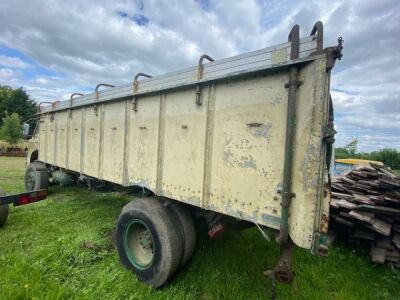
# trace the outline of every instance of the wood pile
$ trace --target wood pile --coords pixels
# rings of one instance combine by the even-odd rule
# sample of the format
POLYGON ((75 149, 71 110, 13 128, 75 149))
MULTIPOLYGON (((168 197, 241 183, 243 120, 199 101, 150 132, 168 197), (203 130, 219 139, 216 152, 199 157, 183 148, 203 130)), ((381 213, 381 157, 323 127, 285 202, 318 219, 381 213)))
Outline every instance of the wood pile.
POLYGON ((374 263, 382 264, 387 263, 395 267, 400 268, 400 177, 395 175, 383 166, 371 164, 370 166, 364 166, 346 173, 345 175, 334 180, 332 184, 332 194, 330 206, 331 210, 330 217, 333 223, 340 224, 346 228, 347 238, 353 240, 366 241, 370 248, 370 252, 371 258, 374 263))

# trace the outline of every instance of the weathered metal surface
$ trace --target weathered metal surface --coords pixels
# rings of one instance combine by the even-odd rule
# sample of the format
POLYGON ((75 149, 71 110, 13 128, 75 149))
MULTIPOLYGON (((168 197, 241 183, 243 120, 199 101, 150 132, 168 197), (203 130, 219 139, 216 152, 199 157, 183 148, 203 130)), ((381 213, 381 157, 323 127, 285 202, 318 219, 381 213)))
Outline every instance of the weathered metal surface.
POLYGON ((202 78, 198 81, 198 68, 192 68, 140 81, 134 93, 133 83, 96 93, 99 101, 93 102, 93 94, 73 99, 72 106, 61 103, 50 111, 42 110, 39 134, 39 160, 90 176, 126 186, 137 185, 145 187, 160 195, 278 229, 281 222, 281 199, 288 102, 288 90, 285 86, 289 81, 289 68, 294 65, 298 71, 298 80, 304 82, 297 90, 296 119, 296 130, 293 135, 294 147, 292 162, 292 181, 291 190, 295 195, 288 210, 289 234, 294 243, 305 248, 312 248, 315 233, 324 232, 325 221, 321 220, 326 211, 329 195, 324 197, 325 148, 324 131, 328 118, 329 72, 327 72, 327 53, 309 56, 318 48, 314 36, 300 39, 299 60, 291 59, 290 42, 228 59, 203 64, 202 78), (193 101, 198 93, 200 99, 193 101))

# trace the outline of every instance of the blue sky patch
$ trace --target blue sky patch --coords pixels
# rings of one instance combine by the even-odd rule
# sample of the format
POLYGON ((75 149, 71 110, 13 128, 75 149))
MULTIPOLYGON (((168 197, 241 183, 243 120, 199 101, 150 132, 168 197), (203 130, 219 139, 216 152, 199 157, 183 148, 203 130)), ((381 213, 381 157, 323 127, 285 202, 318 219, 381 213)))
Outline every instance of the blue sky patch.
POLYGON ((119 10, 118 15, 123 18, 127 18, 135 22, 137 25, 142 26, 146 26, 149 22, 149 18, 141 14, 135 14, 132 16, 131 16, 127 13, 119 10))
POLYGON ((22 73, 22 79, 27 80, 32 79, 38 77, 59 77, 64 78, 64 75, 51 69, 45 68, 41 66, 31 58, 20 51, 0 44, 0 54, 12 58, 17 58, 30 66, 27 68, 21 69, 10 66, 3 66, 10 69, 19 69, 22 73))

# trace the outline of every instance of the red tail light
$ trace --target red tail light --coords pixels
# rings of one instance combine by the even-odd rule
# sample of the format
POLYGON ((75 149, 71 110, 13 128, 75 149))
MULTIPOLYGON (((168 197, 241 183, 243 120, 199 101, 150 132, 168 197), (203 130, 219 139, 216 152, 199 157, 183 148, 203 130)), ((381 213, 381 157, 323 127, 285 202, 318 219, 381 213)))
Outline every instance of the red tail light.
POLYGON ((41 190, 39 191, 23 193, 18 196, 18 201, 15 203, 13 204, 16 206, 23 205, 39 201, 47 198, 47 190, 41 190))

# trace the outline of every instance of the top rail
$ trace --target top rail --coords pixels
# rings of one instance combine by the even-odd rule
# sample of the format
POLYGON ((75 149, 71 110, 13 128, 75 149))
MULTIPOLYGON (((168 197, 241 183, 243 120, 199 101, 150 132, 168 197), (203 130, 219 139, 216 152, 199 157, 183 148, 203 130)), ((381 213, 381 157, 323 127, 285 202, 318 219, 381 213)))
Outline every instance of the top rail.
POLYGON ((197 66, 153 77, 143 73, 137 73, 133 82, 115 87, 111 85, 99 84, 96 88, 95 93, 74 97, 73 101, 68 100, 59 102, 54 105, 42 108, 38 113, 39 114, 69 109, 76 107, 93 105, 123 98, 132 97, 181 87, 185 86, 198 85, 202 83, 275 68, 280 68, 317 59, 323 55, 321 51, 319 51, 322 46, 322 23, 317 22, 312 31, 310 36, 299 38, 299 31, 294 27, 289 36, 289 42, 242 54, 232 57, 219 60, 215 60, 207 55, 202 55, 197 66), (101 86, 107 86, 111 88, 101 91, 97 90, 101 86), (140 81, 140 86, 138 83, 138 76, 147 77, 140 81), (209 63, 203 64, 204 59, 208 59, 209 63))

